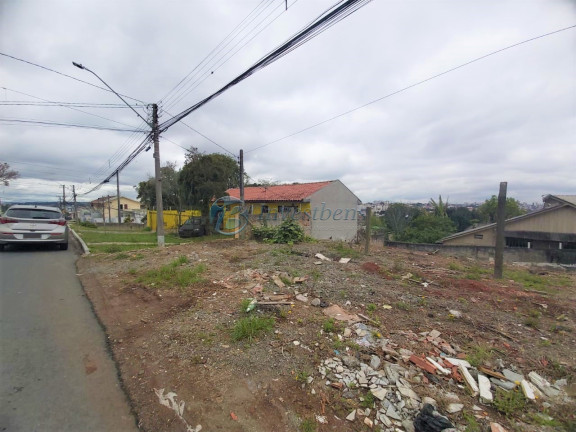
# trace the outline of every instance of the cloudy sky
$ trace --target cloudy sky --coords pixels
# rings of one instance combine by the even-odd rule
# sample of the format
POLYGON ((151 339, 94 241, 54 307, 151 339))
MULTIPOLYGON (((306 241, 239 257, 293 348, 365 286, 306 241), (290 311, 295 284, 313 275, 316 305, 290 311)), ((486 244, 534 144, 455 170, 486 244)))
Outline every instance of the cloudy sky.
MULTIPOLYGON (((508 195, 526 202, 540 202, 543 194, 576 194, 576 28, 569 29, 504 51, 388 97, 384 97, 499 49, 576 24, 576 1, 567 0, 374 0, 341 22, 213 100, 164 133, 161 139, 161 160, 184 164, 185 149, 194 146, 204 153, 245 151, 245 169, 251 178, 285 182, 301 182, 340 179, 364 202, 379 200, 425 202, 440 195, 452 202, 481 202, 498 192, 499 182, 508 181, 508 195), (380 98, 384 99, 327 122, 331 119, 380 98)), ((163 122, 220 88, 334 4, 336 0, 289 0, 285 11, 285 0, 171 0, 162 2, 145 0, 2 0, 0 4, 0 59, 0 160, 20 172, 21 178, 0 189, 1 201, 56 200, 65 184, 68 197, 74 184, 80 201, 116 193, 115 181, 85 195, 106 177, 139 145, 145 134, 29 123, 28 121, 131 130, 144 127, 144 123, 114 95, 69 77, 101 85, 93 75, 72 65, 73 60, 90 68, 118 92, 146 103, 160 102, 163 122), (62 73, 70 78, 5 56, 13 56, 62 73), (47 106, 46 102, 83 103, 89 106, 47 106)), ((135 185, 154 173, 153 151, 143 152, 120 173, 121 195, 136 198, 135 185)), ((140 102, 128 99, 145 118, 148 114, 140 102)))

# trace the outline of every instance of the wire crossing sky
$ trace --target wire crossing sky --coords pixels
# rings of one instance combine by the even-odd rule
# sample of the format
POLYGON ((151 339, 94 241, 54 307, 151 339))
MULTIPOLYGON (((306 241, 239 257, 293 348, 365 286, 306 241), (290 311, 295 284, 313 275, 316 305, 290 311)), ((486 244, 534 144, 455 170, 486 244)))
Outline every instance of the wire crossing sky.
POLYGON ((187 148, 237 155, 240 149, 245 149, 245 170, 254 181, 267 180, 288 183, 339 179, 365 202, 374 200, 427 202, 431 197, 448 196, 451 202, 481 202, 497 192, 500 181, 508 181, 508 196, 527 202, 540 202, 542 194, 576 194, 574 138, 576 127, 576 30, 549 34, 576 24, 576 8, 571 0, 506 0, 422 2, 374 1, 283 58, 203 104, 201 109, 187 111, 226 87, 334 7, 335 0, 294 1, 270 0, 195 2, 176 0, 159 5, 151 0, 52 2, 23 1, 0 3, 0 120, 0 148, 0 161, 16 161, 22 177, 0 190, 1 202, 55 199, 64 184, 86 194, 88 200, 115 193, 115 184, 96 185, 127 161, 120 175, 121 194, 135 199, 135 186, 154 172, 153 152, 144 152, 149 127, 90 75, 73 67, 71 61, 81 62, 101 76, 117 93, 139 98, 130 102, 145 119, 150 116, 149 102, 160 101, 161 123, 170 126, 161 136, 161 159, 182 168, 187 148), (185 123, 173 121, 186 112, 185 123))

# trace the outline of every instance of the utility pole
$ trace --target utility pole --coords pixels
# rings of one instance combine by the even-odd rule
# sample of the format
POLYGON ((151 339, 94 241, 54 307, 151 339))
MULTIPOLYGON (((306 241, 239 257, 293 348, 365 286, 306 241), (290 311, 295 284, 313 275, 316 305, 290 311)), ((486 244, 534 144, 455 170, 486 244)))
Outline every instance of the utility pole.
POLYGON ((74 218, 77 223, 78 221, 77 202, 77 196, 75 190, 75 185, 73 185, 72 188, 73 192, 74 208, 74 218))
POLYGON ((118 224, 120 227, 121 223, 121 209, 120 196, 119 177, 119 170, 116 171, 117 183, 117 197, 118 217, 118 224))
POLYGON ((65 213, 66 211, 66 202, 65 189, 65 185, 62 185, 63 194, 62 203, 62 212, 65 213))
POLYGON ((494 278, 498 279, 502 279, 503 275, 503 258, 505 242, 505 214, 506 204, 507 182, 501 182, 499 191, 496 224, 496 237, 495 250, 494 273, 494 278))
POLYGON ((110 195, 107 195, 107 201, 108 211, 109 223, 111 223, 111 208, 110 199, 110 195))
POLYGON ((367 207, 366 210, 366 232, 365 251, 364 249, 365 254, 368 254, 370 250, 371 234, 371 214, 372 210, 371 207, 367 207))
POLYGON ((156 190, 156 202, 157 210, 156 218, 157 226, 156 228, 158 247, 165 247, 164 224, 162 195, 162 183, 160 159, 159 140, 158 106, 157 104, 153 104, 152 123, 152 134, 154 149, 155 168, 156 190))
POLYGON ((244 149, 240 149, 239 160, 239 167, 240 173, 239 182, 240 200, 244 201, 244 177, 243 175, 244 171, 243 150, 244 149))

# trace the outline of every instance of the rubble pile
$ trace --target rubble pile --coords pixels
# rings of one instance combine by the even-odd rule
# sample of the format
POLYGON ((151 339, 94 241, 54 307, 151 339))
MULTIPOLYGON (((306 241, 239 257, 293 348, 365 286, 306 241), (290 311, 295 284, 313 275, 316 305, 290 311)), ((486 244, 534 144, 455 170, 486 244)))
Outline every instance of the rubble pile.
MULTIPOLYGON (((488 405, 494 402, 494 390, 498 387, 508 391, 520 388, 527 400, 535 401, 539 398, 545 408, 555 401, 568 402, 568 397, 563 389, 567 380, 560 380, 552 384, 535 372, 530 372, 527 379, 521 374, 512 370, 512 364, 508 370, 500 360, 501 372, 484 367, 472 367, 457 345, 452 345, 440 337, 440 332, 434 330, 417 334, 410 332, 400 332, 410 340, 417 341, 428 348, 427 355, 420 356, 409 350, 395 346, 389 339, 382 338, 378 330, 363 323, 356 323, 344 330, 343 335, 338 335, 339 339, 350 338, 357 344, 376 352, 379 347, 384 355, 371 354, 369 359, 364 362, 350 355, 342 355, 336 350, 336 356, 324 360, 317 369, 326 385, 340 392, 343 398, 357 400, 361 408, 354 409, 345 419, 351 422, 362 422, 371 428, 377 426, 387 432, 405 431, 409 432, 456 431, 449 419, 438 412, 436 400, 418 395, 413 387, 422 388, 426 386, 434 389, 434 393, 447 402, 444 408, 449 415, 461 412, 465 405, 456 393, 442 391, 437 384, 452 386, 456 390, 466 391, 481 404, 488 405)), ((483 408, 473 404, 472 408, 478 418, 488 418, 483 408)), ((495 422, 494 427, 504 429, 495 422)))

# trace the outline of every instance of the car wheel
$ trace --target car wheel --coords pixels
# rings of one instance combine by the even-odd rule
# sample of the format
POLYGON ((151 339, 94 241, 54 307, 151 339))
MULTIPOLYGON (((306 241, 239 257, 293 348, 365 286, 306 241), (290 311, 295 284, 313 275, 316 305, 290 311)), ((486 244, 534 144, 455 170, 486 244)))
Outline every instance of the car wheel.
POLYGON ((59 245, 61 251, 62 250, 67 250, 68 248, 68 243, 64 243, 59 245))
POLYGON ((3 251, 5 246, 4 244, 0 244, 0 251, 3 251))

